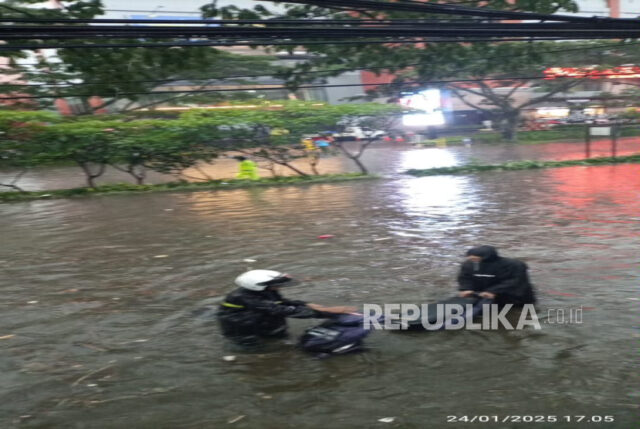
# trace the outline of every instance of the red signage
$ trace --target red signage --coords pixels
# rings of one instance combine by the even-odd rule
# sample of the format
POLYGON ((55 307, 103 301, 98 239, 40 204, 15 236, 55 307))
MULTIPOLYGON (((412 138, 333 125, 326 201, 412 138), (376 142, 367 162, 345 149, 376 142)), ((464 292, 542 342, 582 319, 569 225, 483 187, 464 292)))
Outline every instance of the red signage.
POLYGON ((548 68, 544 71, 545 79, 551 80, 551 79, 572 77, 573 78, 604 79, 635 79, 640 78, 640 66, 629 65, 627 66, 620 66, 609 69, 599 70, 592 67, 579 68, 567 67, 554 67, 548 68))

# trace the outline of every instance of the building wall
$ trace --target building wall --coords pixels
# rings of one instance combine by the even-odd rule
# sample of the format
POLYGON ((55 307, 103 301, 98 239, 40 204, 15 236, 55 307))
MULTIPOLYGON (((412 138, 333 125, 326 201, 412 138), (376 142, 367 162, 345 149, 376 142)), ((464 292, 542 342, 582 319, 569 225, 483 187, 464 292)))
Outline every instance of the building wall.
MULTIPOLYGON (((576 3, 578 4, 579 12, 575 15, 584 16, 610 16, 609 0, 577 0, 576 3)), ((559 12, 564 14, 566 12, 559 12)))
POLYGON ((620 4, 621 18, 637 18, 640 14, 640 0, 619 0, 620 4))
MULTIPOLYGON (((327 96, 327 101, 331 104, 341 104, 349 102, 346 98, 364 96, 365 94, 362 86, 350 86, 346 87, 324 88, 327 96)), ((359 71, 354 71, 341 74, 341 75, 327 79, 327 84, 332 85, 360 85, 362 82, 361 76, 359 71)))
MULTIPOLYGON (((199 9, 212 1, 200 0, 175 0, 171 1, 147 0, 102 0, 106 10, 105 17, 114 18, 125 18, 133 12, 125 12, 128 10, 141 11, 158 14, 167 14, 173 11, 182 14, 190 14, 199 15, 199 9)), ((602 16, 610 16, 615 10, 619 10, 620 17, 629 18, 640 15, 640 0, 575 0, 579 8, 578 15, 589 16, 597 15, 602 16)), ((235 5, 241 8, 251 8, 258 4, 262 4, 270 9, 279 8, 272 3, 248 0, 220 0, 219 5, 235 5)))
MULTIPOLYGON (((199 0, 175 0, 171 1, 151 0, 102 0, 105 10, 104 18, 131 18, 131 15, 147 14, 180 16, 185 15, 191 15, 196 19, 200 18, 200 8, 205 5, 213 1, 199 0)), ((218 2, 220 6, 229 5, 234 5, 240 8, 251 8, 262 3, 265 7, 274 8, 273 3, 247 0, 222 0, 218 2)))

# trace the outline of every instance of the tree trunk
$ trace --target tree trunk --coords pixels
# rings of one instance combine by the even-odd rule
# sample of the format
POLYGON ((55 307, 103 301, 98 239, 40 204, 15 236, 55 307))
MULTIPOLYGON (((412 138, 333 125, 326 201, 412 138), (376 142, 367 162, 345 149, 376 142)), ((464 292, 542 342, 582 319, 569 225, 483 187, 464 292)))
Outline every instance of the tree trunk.
POLYGON ((360 169, 362 174, 368 174, 368 170, 367 169, 364 165, 359 159, 359 158, 354 157, 350 158, 353 160, 360 169))
POLYGON ((308 176, 308 174, 294 167, 286 162, 282 162, 274 161, 275 162, 278 164, 283 165, 283 166, 288 168, 297 173, 298 175, 303 176, 308 176))
POLYGON ((262 166, 263 165, 258 165, 258 168, 261 168, 269 171, 271 175, 271 177, 275 178, 278 177, 275 167, 276 164, 272 161, 267 161, 266 165, 262 166))
MULTIPOLYGON (((279 160, 275 158, 265 154, 254 154, 252 155, 266 160, 285 167, 288 168, 296 173, 301 176, 308 176, 308 174, 291 165, 286 161, 282 160, 279 160)), ((240 152, 245 153, 245 152, 240 151, 240 152)))
POLYGON ((106 168, 106 164, 100 164, 96 173, 92 173, 89 163, 83 162, 78 161, 79 166, 80 166, 85 174, 87 181, 88 187, 92 188, 96 188, 95 179, 103 174, 106 168))
POLYGON ((519 111, 513 111, 509 112, 506 112, 504 118, 502 122, 501 130, 502 138, 507 141, 513 143, 517 142, 517 129, 519 121, 519 111))
POLYGON ((133 175, 136 181, 136 184, 139 185, 143 185, 146 176, 146 172, 143 166, 140 171, 137 173, 134 172, 133 175))
POLYGON ((212 177, 202 170, 200 166, 196 165, 194 165, 193 168, 205 177, 207 180, 212 181, 214 180, 213 177, 212 177))
POLYGON ((143 185, 146 177, 146 169, 144 165, 138 164, 130 164, 125 168, 121 167, 116 164, 109 164, 115 169, 124 172, 128 174, 134 178, 136 184, 143 185), (135 170, 137 166, 138 170, 135 170))
POLYGON ((94 113, 88 99, 84 97, 81 98, 81 103, 83 107, 83 111, 82 112, 79 116, 88 115, 90 115, 94 113))
POLYGON ((317 169, 317 166, 319 162, 319 155, 317 154, 310 154, 308 157, 309 163, 313 174, 315 175, 319 175, 319 173, 317 169))
POLYGON ((362 174, 368 174, 368 171, 364 165, 359 159, 359 158, 362 153, 362 151, 356 156, 352 154, 345 148, 344 148, 342 144, 337 145, 341 150, 347 157, 353 161, 354 161, 361 171, 362 174))
POLYGON ((127 171, 134 179, 137 185, 143 185, 146 177, 146 170, 144 166, 145 165, 131 165, 127 171))
POLYGON ((0 186, 7 187, 15 190, 19 192, 24 192, 26 191, 16 184, 20 179, 27 171, 27 169, 23 169, 16 175, 10 183, 0 183, 0 186))

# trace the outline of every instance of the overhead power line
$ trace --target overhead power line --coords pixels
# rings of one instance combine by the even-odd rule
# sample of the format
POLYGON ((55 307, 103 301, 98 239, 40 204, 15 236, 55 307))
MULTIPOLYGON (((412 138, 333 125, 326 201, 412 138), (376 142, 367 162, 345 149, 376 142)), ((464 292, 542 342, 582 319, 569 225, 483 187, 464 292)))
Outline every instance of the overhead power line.
MULTIPOLYGON (((165 42, 161 42, 148 44, 140 43, 118 43, 72 44, 57 44, 45 43, 34 45, 0 45, 0 51, 30 50, 45 49, 80 49, 103 48, 150 48, 216 46, 293 46, 339 44, 410 44, 425 43, 498 42, 530 41, 530 38, 515 38, 501 39, 479 38, 460 39, 442 38, 434 38, 430 39, 392 39, 342 40, 320 41, 306 41, 302 40, 292 41, 258 41, 260 42, 240 40, 225 42, 214 42, 210 41, 196 42, 185 41, 165 42)), ((563 40, 556 38, 545 37, 535 39, 539 41, 544 41, 563 40)))
POLYGON ((135 35, 150 37, 183 35, 192 37, 221 36, 249 36, 316 35, 320 36, 329 29, 332 35, 336 33, 352 36, 371 35, 434 35, 449 32, 458 32, 462 35, 479 34, 497 36, 505 36, 514 35, 531 36, 551 31, 556 32, 560 35, 569 35, 573 32, 599 32, 638 35, 640 31, 640 23, 629 24, 612 22, 605 25, 598 23, 560 23, 556 22, 534 23, 497 23, 475 22, 466 23, 441 21, 437 22, 389 22, 367 21, 342 24, 331 24, 301 20, 299 21, 277 23, 275 27, 266 22, 256 25, 241 25, 231 22, 226 25, 161 25, 155 26, 137 25, 5 25, 0 28, 0 34, 4 39, 8 36, 30 39, 38 39, 44 36, 53 36, 61 34, 79 34, 79 37, 94 35, 100 37, 108 36, 135 35))
MULTIPOLYGON (((0 100, 33 99, 59 98, 82 97, 90 97, 97 96, 106 98, 123 97, 130 95, 184 94, 199 93, 234 92, 261 91, 279 90, 288 89, 288 86, 270 86, 263 87, 258 86, 239 88, 228 88, 175 91, 171 90, 166 90, 142 92, 121 92, 113 94, 70 94, 48 95, 26 96, 15 96, 5 97, 0 95, 0 100)), ((545 76, 531 76, 525 77, 519 76, 517 77, 485 78, 481 79, 472 79, 416 81, 408 81, 385 83, 336 84, 301 85, 294 88, 296 90, 302 89, 327 88, 359 87, 364 86, 381 86, 388 87, 392 86, 403 87, 409 85, 443 85, 453 83, 467 83, 491 81, 496 82, 502 81, 505 82, 521 80, 543 80, 548 78, 545 76)), ((554 79, 592 79, 600 75, 590 73, 583 76, 562 76, 554 77, 554 79)), ((610 75, 602 74, 602 78, 610 75)))
MULTIPOLYGON (((199 15, 203 12, 201 10, 195 11, 183 11, 167 10, 157 8, 153 10, 141 10, 119 9, 104 9, 105 12, 119 12, 142 13, 151 13, 160 15, 166 13, 189 14, 195 14, 199 15)), ((473 4, 478 2, 478 0, 462 0, 460 1, 443 2, 439 4, 448 4, 452 5, 463 4, 473 4)))
POLYGON ((421 19, 376 19, 364 18, 358 19, 354 18, 348 19, 286 19, 282 18, 270 19, 167 19, 134 19, 98 18, 84 19, 76 18, 72 19, 64 18, 0 18, 0 23, 41 24, 144 24, 152 25, 165 24, 174 24, 178 25, 187 24, 212 25, 281 25, 285 24, 306 26, 313 25, 383 25, 406 24, 425 24, 434 25, 442 23, 486 23, 487 19, 441 19, 437 20, 421 19))
POLYGON ((167 13, 190 14, 195 14, 200 15, 203 11, 184 11, 162 10, 158 9, 152 10, 139 10, 119 9, 104 9, 105 12, 120 12, 143 13, 147 13, 162 14, 167 13))
MULTIPOLYGON (((66 83, 42 84, 17 84, 5 83, 0 86, 30 87, 37 86, 58 86, 67 87, 71 86, 104 85, 136 83, 160 83, 175 82, 180 80, 197 81, 206 81, 230 79, 269 77, 275 76, 279 73, 275 72, 270 74, 255 74, 233 75, 217 78, 208 77, 200 78, 196 77, 178 76, 168 79, 143 80, 129 81, 99 81, 101 82, 88 81, 70 84, 66 83)), ((637 47, 640 42, 622 44, 602 44, 586 47, 539 51, 533 53, 538 54, 562 53, 588 51, 596 49, 616 48, 621 49, 629 47, 637 47)), ((330 75, 338 73, 354 71, 389 70, 390 66, 380 66, 376 67, 346 68, 291 72, 290 75, 306 75, 323 74, 330 75)), ((483 58, 484 61, 498 60, 504 58, 510 58, 522 56, 528 56, 532 53, 525 52, 517 54, 496 55, 483 58)), ((395 70, 422 65, 428 63, 424 61, 402 64, 394 67, 395 70)), ((452 70, 451 73, 464 72, 474 67, 474 64, 468 67, 452 70)), ((43 72, 43 74, 51 74, 55 72, 43 72)), ((11 72, 18 73, 19 69, 11 72)), ((38 63, 28 63, 31 64, 40 64, 38 63)), ((35 74, 41 74, 40 71, 35 74)), ((32 74, 35 72, 28 72, 32 74)))
MULTIPOLYGON (((536 51, 535 53, 543 54, 548 53, 558 53, 578 51, 586 51, 604 48, 618 48, 622 49, 629 47, 638 46, 640 42, 630 42, 626 43, 622 42, 606 44, 599 44, 591 46, 587 46, 576 48, 560 49, 554 50, 536 51)), ((510 58, 516 56, 528 56, 532 53, 522 53, 518 54, 513 54, 497 56, 485 57, 484 60, 504 58, 510 58)), ((17 66, 30 65, 40 65, 41 62, 21 62, 16 64, 17 66)), ((361 68, 358 70, 388 69, 388 66, 382 66, 378 67, 373 67, 361 68)), ((241 76, 230 76, 231 78, 242 77, 249 77, 272 76, 270 75, 243 75, 241 76)), ((425 62, 409 63, 400 67, 408 67, 422 64, 425 62)), ((309 72, 299 72, 302 73, 320 73, 326 71, 311 71, 309 72)), ((346 68, 341 71, 349 71, 355 69, 346 68)), ((325 72, 340 71, 340 69, 336 70, 328 70, 325 72)), ((54 62, 51 64, 64 64, 61 62, 54 62)), ((206 80, 210 78, 202 78, 206 80)), ((30 73, 34 73, 31 70, 30 73)))
POLYGON ((587 22, 636 21, 631 19, 626 19, 603 17, 585 17, 557 14, 545 14, 526 12, 521 12, 494 10, 486 8, 474 8, 434 3, 416 2, 385 2, 368 0, 287 0, 287 3, 303 4, 324 7, 335 6, 351 8, 355 10, 363 10, 376 11, 385 10, 394 11, 417 12, 432 14, 460 15, 469 16, 481 16, 499 19, 535 20, 554 21, 577 22, 587 22))
MULTIPOLYGON (((287 21, 287 26, 272 27, 266 24, 245 26, 197 26, 164 26, 78 25, 69 26, 53 25, 6 25, 0 28, 0 36, 4 41, 33 39, 40 40, 66 40, 83 39, 83 43, 61 44, 57 42, 43 42, 27 44, 17 44, 7 43, 0 46, 0 50, 18 50, 52 48, 85 48, 148 47, 186 46, 295 45, 333 43, 365 43, 367 38, 379 38, 373 43, 401 42, 408 43, 455 41, 481 41, 503 38, 510 40, 525 38, 530 40, 591 39, 624 39, 640 37, 640 26, 610 22, 605 25, 589 23, 482 23, 434 22, 422 23, 361 21, 355 20, 353 24, 316 27, 305 20, 289 21, 285 20, 278 23, 287 21), (210 40, 178 40, 149 43, 124 41, 105 43, 86 43, 86 40, 106 38, 125 39, 166 39, 177 38, 214 39, 210 40)), ((260 22, 260 20, 249 20, 249 22, 260 22)))

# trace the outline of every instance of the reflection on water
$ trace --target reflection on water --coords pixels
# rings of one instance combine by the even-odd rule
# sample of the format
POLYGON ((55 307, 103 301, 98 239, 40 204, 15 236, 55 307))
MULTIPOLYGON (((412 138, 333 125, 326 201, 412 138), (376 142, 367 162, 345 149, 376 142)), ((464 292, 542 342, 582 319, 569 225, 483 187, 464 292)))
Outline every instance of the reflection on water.
POLYGON ((636 210, 635 204, 640 198, 640 167, 636 164, 626 164, 618 166, 603 166, 599 168, 583 167, 579 169, 562 169, 550 170, 548 174, 555 183, 554 192, 556 200, 560 203, 560 208, 565 210, 567 216, 580 219, 588 219, 593 222, 607 222, 636 223, 640 222, 640 213, 636 210), (618 210, 612 211, 608 209, 612 206, 616 206, 618 210))
POLYGON ((428 148, 420 150, 414 150, 403 152, 399 170, 404 171, 411 169, 423 169, 454 166, 458 164, 459 154, 452 151, 440 148, 428 148))
MULTIPOLYGON (((637 265, 640 203, 637 165, 617 165, 483 174, 455 177, 396 178, 389 180, 214 192, 172 193, 8 204, 0 207, 0 293, 0 336, 15 335, 0 341, 0 427, 225 427, 238 416, 233 428, 323 428, 337 424, 346 428, 375 427, 381 417, 396 417, 393 428, 468 427, 446 423, 447 415, 613 415, 617 421, 607 427, 627 428, 637 421, 639 378, 633 341, 637 336, 637 265), (540 316, 544 322, 548 309, 585 307, 583 325, 543 325, 542 331, 446 332, 423 334, 375 333, 368 338, 369 353, 319 361, 298 351, 290 344, 279 344, 263 355, 240 355, 235 363, 220 360, 228 352, 210 313, 202 310, 232 288, 232 278, 249 267, 285 270, 304 280, 304 285, 287 290, 287 296, 325 304, 424 302, 450 295, 455 287, 454 278, 465 248, 480 243, 496 244, 504 254, 526 260, 540 297, 540 316), (330 241, 315 238, 323 234, 335 235, 330 241)), ((293 320, 290 329, 295 337, 314 321, 293 320)), ((391 148, 396 157, 386 161, 398 167, 412 156, 391 148)), ((464 148, 457 148, 445 162, 462 162, 464 148)), ((557 423, 553 427, 566 428, 576 425, 557 423)), ((446 152, 417 149, 416 153, 446 152)))
POLYGON ((444 214, 448 213, 454 216, 464 215, 464 206, 458 206, 469 203, 461 197, 467 192, 473 191, 472 178, 468 176, 434 176, 410 180, 406 180, 402 182, 401 193, 403 197, 403 202, 406 206, 406 211, 409 213, 429 211, 444 214))

